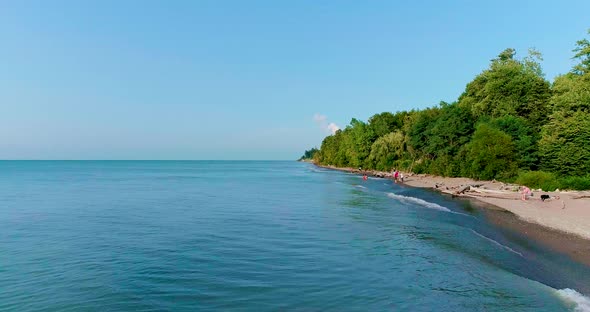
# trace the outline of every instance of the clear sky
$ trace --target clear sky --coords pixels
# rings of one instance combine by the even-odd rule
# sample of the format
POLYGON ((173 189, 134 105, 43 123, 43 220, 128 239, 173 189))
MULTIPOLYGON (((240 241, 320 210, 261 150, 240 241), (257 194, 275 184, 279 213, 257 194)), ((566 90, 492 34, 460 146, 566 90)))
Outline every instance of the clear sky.
POLYGON ((393 1, 242 0, 148 1, 46 1, 2 0, 0 4, 0 159, 296 159, 306 149, 320 144, 329 122, 344 127, 353 117, 365 120, 375 113, 423 108, 440 102, 456 100, 470 80, 488 66, 489 61, 505 48, 514 47, 518 56, 524 56, 528 47, 535 47, 544 54, 543 67, 548 80, 569 70, 575 41, 584 38, 590 25, 590 1, 393 1))

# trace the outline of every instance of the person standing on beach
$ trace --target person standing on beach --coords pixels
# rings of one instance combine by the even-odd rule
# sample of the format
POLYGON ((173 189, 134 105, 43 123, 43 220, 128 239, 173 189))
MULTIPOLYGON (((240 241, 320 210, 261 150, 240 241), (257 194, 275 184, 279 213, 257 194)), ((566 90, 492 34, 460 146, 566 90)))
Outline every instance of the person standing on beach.
POLYGON ((395 182, 397 183, 399 176, 399 171, 395 170, 394 177, 395 182))

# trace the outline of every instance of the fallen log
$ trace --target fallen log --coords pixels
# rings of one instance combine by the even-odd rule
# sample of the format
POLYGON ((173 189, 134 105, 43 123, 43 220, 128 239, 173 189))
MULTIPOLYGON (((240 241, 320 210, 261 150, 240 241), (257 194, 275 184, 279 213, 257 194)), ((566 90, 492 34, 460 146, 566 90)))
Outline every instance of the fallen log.
POLYGON ((472 185, 463 185, 465 186, 461 186, 455 193, 457 194, 461 194, 465 193, 465 192, 470 190, 471 186, 472 185))

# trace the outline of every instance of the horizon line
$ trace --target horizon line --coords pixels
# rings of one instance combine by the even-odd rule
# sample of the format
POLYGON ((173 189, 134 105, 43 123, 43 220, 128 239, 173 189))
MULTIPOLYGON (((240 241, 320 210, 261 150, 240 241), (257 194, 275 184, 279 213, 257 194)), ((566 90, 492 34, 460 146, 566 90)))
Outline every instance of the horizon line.
POLYGON ((297 159, 0 159, 0 161, 297 161, 297 159))

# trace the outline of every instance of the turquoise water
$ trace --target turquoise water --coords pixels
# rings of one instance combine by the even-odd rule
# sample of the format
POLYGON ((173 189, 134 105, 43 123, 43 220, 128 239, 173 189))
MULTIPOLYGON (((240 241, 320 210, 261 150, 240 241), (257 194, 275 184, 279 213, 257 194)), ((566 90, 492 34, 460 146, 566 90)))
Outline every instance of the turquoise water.
POLYGON ((197 310, 410 311, 568 311, 589 309, 590 269, 521 236, 490 224, 481 210, 426 190, 407 188, 382 179, 363 181, 359 176, 320 169, 305 163, 289 162, 31 161, 3 161, 0 165, 0 311, 193 311, 197 310))

